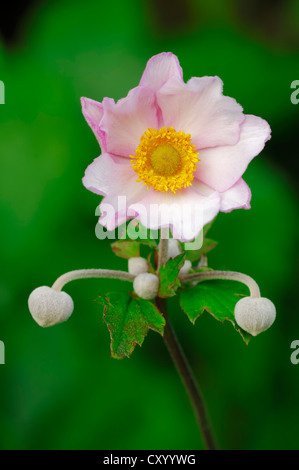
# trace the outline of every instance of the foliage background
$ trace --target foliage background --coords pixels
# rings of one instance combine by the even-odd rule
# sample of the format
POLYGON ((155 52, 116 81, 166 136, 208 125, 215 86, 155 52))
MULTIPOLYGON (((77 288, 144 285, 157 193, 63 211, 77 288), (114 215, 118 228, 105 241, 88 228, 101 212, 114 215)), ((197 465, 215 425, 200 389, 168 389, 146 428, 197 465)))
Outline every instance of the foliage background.
POLYGON ((235 97, 247 113, 264 117, 272 126, 272 139, 247 170, 246 179, 252 190, 252 210, 220 214, 211 231, 211 237, 218 239, 219 245, 210 256, 212 268, 224 267, 249 274, 257 280, 263 294, 277 305, 277 319, 272 328, 246 346, 230 324, 221 324, 205 313, 193 327, 177 307, 175 298, 171 300, 173 322, 201 385, 221 449, 298 449, 298 379, 299 367, 290 363, 290 343, 299 337, 298 303, 295 299, 297 215, 297 197, 295 192, 299 106, 290 104, 291 82, 299 77, 299 1, 194 1, 147 1, 127 0, 74 2, 65 0, 26 3, 11 16, 1 16, 0 78, 5 83, 6 104, 0 107, 0 208, 1 212, 0 337, 6 347, 6 364, 0 367, 0 447, 6 449, 191 449, 203 447, 189 403, 159 335, 150 331, 142 348, 137 347, 131 358, 119 361, 110 358, 108 329, 102 322, 102 307, 93 301, 99 293, 114 289, 127 289, 128 285, 101 280, 78 281, 68 285, 66 290, 75 300, 75 312, 66 324, 43 330, 34 323, 27 309, 27 296, 38 285, 50 285, 64 271, 87 267, 126 268, 126 262, 115 257, 107 242, 95 238, 95 211, 100 199, 82 186, 81 179, 87 166, 99 153, 98 145, 81 114, 79 98, 85 96, 101 101, 104 95, 119 99, 138 83, 147 60, 160 51, 171 51, 178 55, 187 81, 191 76, 218 75, 224 80, 224 94, 235 97))

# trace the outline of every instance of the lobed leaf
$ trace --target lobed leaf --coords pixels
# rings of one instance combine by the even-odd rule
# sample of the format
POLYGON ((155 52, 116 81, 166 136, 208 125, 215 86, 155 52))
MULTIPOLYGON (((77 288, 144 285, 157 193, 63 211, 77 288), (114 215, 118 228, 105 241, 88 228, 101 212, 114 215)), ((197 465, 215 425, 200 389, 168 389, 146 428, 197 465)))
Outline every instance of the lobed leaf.
POLYGON ((111 340, 111 357, 118 359, 130 356, 134 349, 136 344, 141 346, 149 329, 151 329, 163 335, 165 323, 165 319, 156 307, 149 301, 134 297, 131 293, 121 292, 112 292, 103 296, 99 296, 99 303, 104 304, 104 321, 107 325, 110 332, 111 340))
POLYGON ((160 279, 159 296, 164 298, 174 296, 178 287, 181 285, 178 276, 180 270, 184 263, 185 259, 185 253, 182 253, 174 258, 170 258, 165 265, 160 266, 159 277, 160 279))
POLYGON ((139 257, 140 255, 140 243, 136 241, 132 240, 119 240, 111 244, 111 247, 116 256, 123 258, 128 259, 132 257, 139 257))
POLYGON ((238 326, 235 320, 234 313, 234 309, 237 302, 240 298, 249 294, 249 289, 243 284, 235 281, 219 280, 209 280, 198 283, 195 287, 182 291, 180 295, 180 303, 183 310, 187 315, 192 323, 194 324, 196 320, 205 310, 214 316, 218 320, 222 322, 226 320, 230 321, 234 327, 241 335, 246 344, 249 342, 251 335, 238 326))

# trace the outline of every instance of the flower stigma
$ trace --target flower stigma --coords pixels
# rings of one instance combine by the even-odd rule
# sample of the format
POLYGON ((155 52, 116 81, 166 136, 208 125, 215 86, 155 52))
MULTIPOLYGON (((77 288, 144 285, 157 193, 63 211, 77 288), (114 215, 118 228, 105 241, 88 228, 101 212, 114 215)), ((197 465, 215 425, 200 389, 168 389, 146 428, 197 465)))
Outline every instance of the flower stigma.
POLYGON ((166 191, 170 190, 174 193, 178 190, 192 185, 192 182, 199 158, 194 146, 191 142, 191 134, 186 134, 182 131, 178 132, 171 127, 162 127, 161 130, 150 128, 142 135, 140 142, 131 161, 134 170, 138 176, 137 182, 142 182, 146 185, 148 190, 151 186, 155 191, 166 191))

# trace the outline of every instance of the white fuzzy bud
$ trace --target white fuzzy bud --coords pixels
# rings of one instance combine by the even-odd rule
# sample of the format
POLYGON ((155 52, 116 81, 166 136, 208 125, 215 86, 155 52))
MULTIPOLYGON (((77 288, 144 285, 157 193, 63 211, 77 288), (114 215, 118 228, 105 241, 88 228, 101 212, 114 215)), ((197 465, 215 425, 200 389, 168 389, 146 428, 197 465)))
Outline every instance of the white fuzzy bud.
POLYGON ((155 275, 150 273, 143 273, 141 274, 140 274, 135 278, 133 283, 134 289, 136 293, 140 298, 148 300, 153 299, 158 294, 159 286, 159 280, 158 276, 155 275))
POLYGON ((133 257, 128 260, 128 269, 129 273, 135 276, 139 275, 140 274, 148 272, 148 263, 146 259, 141 257, 133 257))
POLYGON ((185 261, 181 269, 180 268, 179 276, 188 274, 191 268, 192 268, 192 264, 190 260, 185 260, 185 261))
POLYGON ((74 307, 72 298, 64 291, 57 291, 47 286, 43 286, 35 289, 30 295, 28 301, 29 310, 34 320, 42 327, 48 327, 66 321, 72 313, 74 307))
POLYGON ((264 331, 268 329, 273 323, 276 317, 276 310, 274 305, 269 299, 261 297, 245 297, 240 300, 236 304, 234 313, 237 324, 246 331, 252 335, 255 336, 264 331))
POLYGON ((170 239, 168 240, 167 253, 167 259, 174 258, 180 254, 181 254, 182 251, 179 243, 177 239, 170 239))

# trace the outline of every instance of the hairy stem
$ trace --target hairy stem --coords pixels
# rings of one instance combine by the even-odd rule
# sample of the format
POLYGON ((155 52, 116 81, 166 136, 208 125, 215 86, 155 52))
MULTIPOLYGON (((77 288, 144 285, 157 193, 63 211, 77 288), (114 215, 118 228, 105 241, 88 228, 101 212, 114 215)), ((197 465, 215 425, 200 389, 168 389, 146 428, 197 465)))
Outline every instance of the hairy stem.
POLYGON ((167 228, 163 227, 161 230, 159 247, 158 260, 158 266, 157 271, 159 272, 160 267, 166 262, 167 258, 168 245, 169 231, 168 226, 167 228))
POLYGON ((109 278, 121 280, 126 281, 133 282, 135 276, 127 272, 114 270, 100 269, 83 269, 81 270, 76 270, 68 272, 62 275, 56 280, 52 286, 52 289, 59 291, 64 287, 64 285, 71 281, 79 279, 92 278, 109 278))
POLYGON ((169 320, 166 303, 166 300, 158 297, 156 299, 156 305, 163 315, 166 321, 164 332, 164 340, 170 354, 187 392, 194 409, 199 426, 201 430, 205 446, 207 450, 215 450, 216 446, 210 425, 204 401, 189 364, 169 320))
POLYGON ((193 273, 181 276, 180 279, 183 282, 194 281, 203 282, 201 281, 220 279, 227 280, 231 280, 240 282, 244 284, 249 288, 251 297, 257 298, 261 296, 259 287, 257 283, 249 276, 242 273, 227 271, 212 271, 210 272, 205 272, 193 273))
MULTIPOLYGON (((171 357, 181 378, 194 409, 200 429, 201 429, 205 445, 208 450, 214 450, 216 447, 210 426, 206 410, 202 396, 194 377, 190 366, 186 358, 182 348, 177 338, 169 320, 167 308, 166 300, 157 296, 155 302, 158 309, 164 316, 166 322, 164 330, 164 340, 171 357)), ((168 241, 169 229, 163 228, 161 230, 161 234, 158 257, 158 273, 162 264, 166 263, 168 251, 168 241)))

